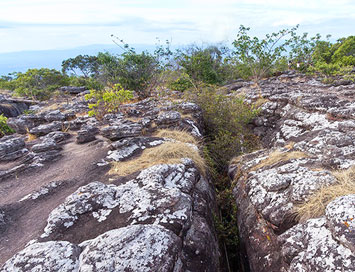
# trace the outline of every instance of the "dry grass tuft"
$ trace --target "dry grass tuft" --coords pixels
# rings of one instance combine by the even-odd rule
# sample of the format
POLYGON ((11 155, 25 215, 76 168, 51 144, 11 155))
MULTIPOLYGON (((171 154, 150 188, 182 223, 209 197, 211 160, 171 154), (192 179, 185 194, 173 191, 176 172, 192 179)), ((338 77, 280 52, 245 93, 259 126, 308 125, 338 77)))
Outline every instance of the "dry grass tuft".
POLYGON ((161 129, 162 130, 158 130, 154 135, 154 136, 164 138, 168 138, 173 139, 180 142, 185 143, 190 143, 196 145, 200 144, 198 142, 189 132, 181 130, 177 130, 161 129))
POLYGON ((296 207, 296 215, 300 222, 303 222, 311 218, 321 217, 325 212, 326 206, 332 201, 338 197, 347 195, 351 194, 355 194, 355 166, 353 166, 346 170, 332 172, 337 179, 339 181, 335 184, 329 186, 325 186, 321 188, 312 195, 309 200, 302 204, 296 207))
POLYGON ((32 135, 27 127, 26 128, 26 133, 27 139, 26 137, 26 142, 30 142, 36 140, 37 138, 37 136, 33 134, 32 135))
POLYGON ((114 174, 122 176, 125 176, 146 168, 159 164, 176 164, 181 163, 181 158, 189 158, 193 160, 196 166, 202 174, 205 174, 206 166, 204 159, 201 156, 198 150, 194 149, 193 147, 181 142, 168 142, 163 144, 156 147, 144 150, 141 156, 135 159, 129 161, 113 163, 113 166, 109 173, 110 174, 114 174))
POLYGON ((254 107, 258 108, 262 106, 264 104, 270 101, 271 100, 269 100, 265 98, 261 97, 259 98, 255 101, 253 105, 254 105, 254 107))
POLYGON ((29 133, 27 133, 27 137, 26 141, 29 142, 33 141, 37 139, 37 136, 33 134, 29 133))
POLYGON ((257 165, 252 168, 251 171, 254 171, 266 166, 270 166, 280 162, 287 161, 292 159, 296 159, 307 158, 308 156, 306 153, 299 151, 285 152, 275 151, 271 153, 270 153, 267 159, 266 159, 262 161, 257 165))

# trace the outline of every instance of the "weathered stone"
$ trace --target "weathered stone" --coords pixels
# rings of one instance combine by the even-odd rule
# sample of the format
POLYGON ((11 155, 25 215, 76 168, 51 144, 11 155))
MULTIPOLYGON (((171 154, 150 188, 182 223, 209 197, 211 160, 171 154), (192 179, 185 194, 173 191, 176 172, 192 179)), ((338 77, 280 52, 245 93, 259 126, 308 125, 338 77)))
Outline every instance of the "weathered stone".
POLYGON ((263 144, 267 149, 242 156, 229 167, 229 174, 232 179, 236 179, 234 193, 238 209, 238 226, 242 243, 248 256, 251 271, 353 271, 354 239, 349 233, 353 227, 350 218, 354 217, 352 206, 354 201, 352 196, 340 197, 328 205, 325 216, 300 223, 294 215, 296 205, 307 201, 311 195, 320 188, 334 184, 338 181, 328 169, 347 169, 355 164, 354 118, 355 98, 355 85, 333 87, 323 84, 316 80, 295 74, 286 74, 279 77, 275 77, 260 81, 258 85, 246 84, 232 95, 242 92, 249 103, 260 102, 260 96, 265 101, 261 108, 261 113, 252 124, 255 133, 260 136, 263 144), (268 163, 269 156, 274 156, 275 161, 268 163))
POLYGON ((111 140, 117 140, 129 137, 135 137, 140 135, 142 131, 142 126, 136 123, 131 122, 133 123, 128 123, 110 126, 106 127, 101 130, 101 134, 105 137, 111 140))
POLYGON ((81 128, 77 134, 76 142, 79 144, 90 142, 95 140, 96 139, 95 135, 99 133, 99 129, 90 125, 86 125, 82 127, 81 128))
POLYGON ((83 86, 82 87, 70 86, 62 86, 64 87, 60 87, 59 90, 63 92, 66 92, 70 94, 78 94, 87 90, 87 88, 83 86))
POLYGON ((68 139, 71 135, 68 133, 60 131, 54 131, 49 133, 43 137, 43 140, 50 139, 54 140, 56 143, 60 143, 68 139))
POLYGON ((49 124, 40 125, 40 126, 33 128, 30 131, 30 133, 35 135, 38 136, 42 136, 47 134, 51 132, 57 131, 61 131, 63 127, 61 126, 63 125, 62 122, 56 121, 53 122, 49 124))
POLYGON ((128 138, 114 142, 110 145, 112 150, 108 152, 107 160, 110 161, 110 160, 117 161, 122 161, 127 159, 138 154, 147 148, 154 147, 161 144, 165 142, 164 138, 152 137, 134 137, 132 138, 128 138))
POLYGON ((44 117, 47 122, 60 121, 64 121, 66 118, 65 114, 64 114, 59 110, 53 110, 55 111, 51 111, 44 114, 44 117))
POLYGON ((42 143, 32 146, 32 151, 36 153, 45 152, 45 151, 54 150, 60 150, 61 148, 57 143, 55 140, 51 139, 45 139, 42 143))
POLYGON ((31 114, 27 115, 22 115, 16 118, 9 118, 7 122, 10 127, 14 129, 17 133, 24 134, 26 134, 29 130, 46 122, 43 116, 42 116, 31 114))
POLYGON ((173 125, 178 123, 181 119, 181 115, 179 112, 175 111, 170 111, 168 112, 164 112, 160 114, 159 115, 156 120, 157 125, 163 127, 173 125))
POLYGON ((25 148, 25 143, 23 138, 22 137, 10 136, 4 136, 4 137, 0 139, 0 161, 10 161, 15 160, 21 157, 29 151, 25 148))
POLYGON ((355 228, 355 194, 351 194, 353 195, 348 195, 337 198, 327 205, 326 212, 325 216, 327 220, 327 226, 332 233, 333 238, 343 245, 351 250, 355 255, 355 234, 354 236, 355 228))
POLYGON ((160 226, 144 225, 136 225, 109 231, 91 240, 80 245, 85 248, 80 256, 80 266, 79 271, 169 271, 173 271, 182 244, 180 238, 170 231, 160 226))
POLYGON ((6 262, 1 271, 6 272, 35 271, 63 271, 67 272, 72 271, 74 272, 78 270, 79 263, 78 258, 81 251, 79 247, 68 242, 62 241, 50 241, 43 243, 34 243, 30 245, 23 250, 19 252, 9 260, 6 262))

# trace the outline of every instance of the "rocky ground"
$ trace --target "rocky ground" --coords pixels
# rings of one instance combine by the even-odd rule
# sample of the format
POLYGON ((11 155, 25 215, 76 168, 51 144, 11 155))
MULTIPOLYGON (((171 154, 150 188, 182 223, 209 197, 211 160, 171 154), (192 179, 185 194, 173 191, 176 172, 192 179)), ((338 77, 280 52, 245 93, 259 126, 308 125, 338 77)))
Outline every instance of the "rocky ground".
MULTIPOLYGON (((38 113, 23 115, 9 119, 10 126, 16 130, 16 134, 4 137, 0 141, 0 261, 1 271, 219 271, 220 253, 213 224, 213 213, 215 209, 214 190, 208 178, 202 174, 202 170, 188 157, 180 158, 176 163, 163 163, 140 169, 128 175, 108 173, 111 163, 125 163, 139 158, 145 150, 153 149, 167 142, 178 142, 174 139, 153 136, 160 129, 178 129, 187 131, 198 139, 202 138, 200 110, 194 103, 173 103, 149 99, 123 106, 122 114, 108 114, 100 122, 86 115, 88 108, 80 90, 71 101, 40 108, 32 107, 38 113)), ((181 143, 196 151, 198 146, 187 143, 181 143)))
POLYGON ((234 194, 238 209, 238 225, 242 242, 249 260, 251 271, 355 271, 355 181, 352 175, 352 189, 327 204, 324 214, 311 218, 298 218, 297 207, 309 199, 318 189, 338 183, 334 173, 335 169, 343 171, 355 166, 355 85, 326 86, 314 79, 291 73, 261 81, 258 85, 244 82, 229 86, 232 95, 243 94, 248 101, 262 104, 262 113, 254 122, 254 131, 261 139, 265 148, 235 159, 230 165, 230 175, 234 180, 234 194))
MULTIPOLYGON (((8 122, 17 134, 0 138, 0 271, 220 271, 222 259, 213 223, 216 206, 213 184, 192 154, 202 148, 186 139, 177 139, 162 136, 156 132, 163 129, 183 129, 200 141, 204 138, 200 110, 194 103, 178 102, 152 98, 123 106, 120 114, 108 114, 100 121, 86 115, 88 108, 83 96, 85 89, 69 89, 72 98, 52 105, 30 106, 37 113, 10 118, 8 122), (180 144, 192 153, 172 162, 167 159, 147 158, 146 151, 155 150, 169 143, 180 144), (122 172, 109 171, 113 165, 120 165, 122 172)), ((238 209, 238 224, 241 246, 253 272, 288 271, 292 272, 325 271, 355 271, 355 196, 353 188, 333 199, 325 207, 323 213, 313 217, 297 214, 299 205, 309 200, 319 189, 338 184, 339 180, 334 170, 345 171, 355 166, 355 85, 328 86, 314 79, 292 73, 254 83, 241 81, 225 87, 230 96, 243 95, 248 103, 261 105, 261 113, 250 126, 260 139, 263 148, 235 159, 230 163, 229 174, 233 182, 233 192, 238 209)))

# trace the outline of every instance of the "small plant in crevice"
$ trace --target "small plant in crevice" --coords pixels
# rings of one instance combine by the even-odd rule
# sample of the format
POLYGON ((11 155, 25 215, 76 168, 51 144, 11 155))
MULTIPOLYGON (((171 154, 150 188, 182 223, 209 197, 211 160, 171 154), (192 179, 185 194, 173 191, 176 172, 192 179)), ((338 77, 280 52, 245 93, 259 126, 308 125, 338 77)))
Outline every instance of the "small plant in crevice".
POLYGON ((125 90, 120 84, 116 84, 111 88, 103 90, 90 90, 90 94, 85 95, 85 100, 93 100, 94 103, 89 103, 89 107, 90 111, 88 112, 89 116, 95 116, 98 120, 102 119, 105 114, 119 111, 119 106, 123 103, 133 99, 133 95, 131 91, 125 90))
POLYGON ((0 114, 0 137, 2 137, 6 135, 12 134, 15 132, 7 123, 7 119, 9 119, 2 114, 0 114))

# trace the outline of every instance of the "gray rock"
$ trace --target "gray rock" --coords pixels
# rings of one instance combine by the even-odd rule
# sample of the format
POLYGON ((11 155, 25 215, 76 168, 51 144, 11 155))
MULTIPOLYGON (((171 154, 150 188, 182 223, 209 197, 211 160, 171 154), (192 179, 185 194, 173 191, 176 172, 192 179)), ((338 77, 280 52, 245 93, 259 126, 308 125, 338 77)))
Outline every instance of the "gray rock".
POLYGON ((138 124, 131 122, 133 123, 128 123, 115 125, 107 127, 101 129, 101 134, 105 137, 113 141, 118 140, 129 137, 135 137, 140 135, 142 131, 142 126, 138 124))
POLYGON ((22 137, 10 136, 5 136, 4 137, 0 139, 0 161, 10 161, 15 160, 25 155, 28 151, 25 147, 25 143, 23 138, 22 137))
POLYGON ((64 121, 66 118, 65 114, 64 114, 59 110, 53 110, 55 111, 48 112, 44 114, 44 117, 47 122, 60 121, 64 121))
POLYGON ((175 111, 168 111, 170 112, 166 112, 160 113, 156 120, 156 124, 163 127, 166 126, 168 126, 176 124, 181 120, 181 115, 179 112, 175 111))
POLYGON ((5 263, 1 270, 3 272, 39 271, 63 271, 67 272, 72 271, 78 271, 79 263, 78 258, 81 251, 79 247, 68 242, 62 241, 50 241, 43 243, 34 243, 30 245, 23 250, 19 252, 5 263))
POLYGON ((46 122, 45 118, 42 116, 31 114, 27 115, 22 115, 16 118, 9 118, 7 124, 12 128, 18 133, 22 134, 26 134, 29 130, 46 122))
POLYGON ((61 148, 54 139, 45 139, 42 143, 32 146, 32 151, 36 153, 45 152, 45 151, 54 150, 60 150, 61 148))
POLYGON ((91 240, 80 245, 85 248, 80 256, 80 266, 79 271, 162 271, 173 271, 182 244, 180 238, 170 231, 160 226, 144 225, 136 225, 109 231, 91 240))
POLYGON ((66 140, 72 136, 68 133, 60 131, 54 131, 49 133, 43 137, 43 140, 50 139, 54 140, 56 143, 60 143, 66 140))
POLYGON ((95 140, 96 139, 95 135, 99 133, 99 129, 90 125, 86 125, 82 127, 81 128, 77 133, 77 135, 76 142, 79 144, 90 142, 95 140))
POLYGON ((88 89, 86 87, 82 86, 83 87, 67 86, 63 86, 62 88, 61 86, 59 90, 63 92, 66 92, 70 94, 78 94, 82 92, 84 92, 88 89))
POLYGON ((111 143, 110 150, 106 159, 109 161, 122 161, 132 157, 138 154, 144 150, 144 149, 154 147, 161 144, 165 142, 164 138, 152 137, 136 137, 132 138, 128 138, 111 143))
POLYGON ((30 133, 35 135, 38 136, 42 136, 47 134, 51 132, 57 131, 61 131, 63 127, 63 123, 58 121, 55 121, 49 124, 40 125, 40 126, 33 128, 30 131, 30 133))

